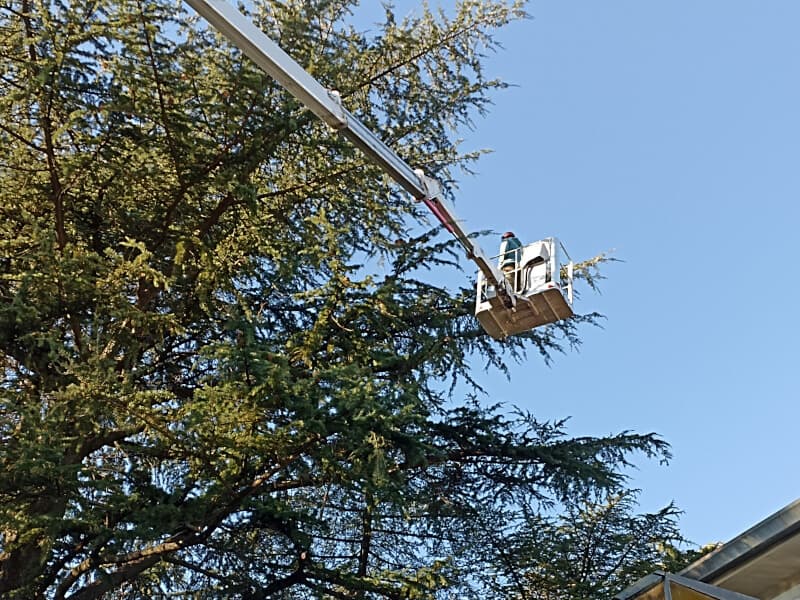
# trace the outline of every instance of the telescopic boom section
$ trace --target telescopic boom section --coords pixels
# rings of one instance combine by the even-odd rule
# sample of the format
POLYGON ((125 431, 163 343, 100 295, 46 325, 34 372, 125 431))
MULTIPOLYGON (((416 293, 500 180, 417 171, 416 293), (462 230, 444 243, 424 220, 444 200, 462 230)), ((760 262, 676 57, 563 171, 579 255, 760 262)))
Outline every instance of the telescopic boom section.
POLYGON ((438 181, 411 167, 352 114, 344 108, 338 95, 324 87, 240 12, 224 0, 185 0, 188 4, 255 63, 328 125, 339 132, 359 148, 417 200, 424 202, 433 214, 464 248, 469 259, 475 262, 484 276, 497 291, 509 308, 516 304, 515 294, 503 274, 469 235, 443 195, 438 181))

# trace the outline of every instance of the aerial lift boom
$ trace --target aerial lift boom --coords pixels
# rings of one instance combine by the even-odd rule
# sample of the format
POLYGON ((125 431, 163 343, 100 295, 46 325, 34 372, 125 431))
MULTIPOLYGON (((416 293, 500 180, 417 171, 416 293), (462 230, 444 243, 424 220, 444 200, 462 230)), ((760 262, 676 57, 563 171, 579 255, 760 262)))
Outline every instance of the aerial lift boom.
MULTIPOLYGON (((536 311, 534 304, 526 297, 518 293, 513 283, 468 235, 463 224, 456 216, 452 208, 444 197, 439 182, 409 165, 353 115, 344 108, 338 94, 324 87, 240 12, 225 0, 185 0, 189 5, 246 55, 321 119, 359 148, 417 200, 424 202, 433 214, 463 247, 469 259, 476 263, 484 281, 492 288, 492 309, 505 313, 502 323, 516 321, 517 306, 523 303, 528 311, 536 311)), ((493 332, 479 316, 480 321, 493 337, 504 337, 516 331, 505 326, 493 332)))

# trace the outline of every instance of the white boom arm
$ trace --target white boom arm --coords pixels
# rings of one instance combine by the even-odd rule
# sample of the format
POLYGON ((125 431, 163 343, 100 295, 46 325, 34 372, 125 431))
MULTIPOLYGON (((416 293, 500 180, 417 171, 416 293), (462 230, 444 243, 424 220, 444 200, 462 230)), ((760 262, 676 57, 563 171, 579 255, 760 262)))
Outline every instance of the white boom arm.
POLYGON ((240 12, 225 0, 185 0, 189 5, 268 74, 326 123, 349 140, 389 174, 395 181, 416 199, 424 202, 440 222, 463 246, 469 259, 475 262, 486 279, 497 291, 509 309, 517 303, 513 290, 501 271, 486 255, 477 243, 469 237, 463 225, 443 196, 440 184, 420 171, 412 168, 353 115, 344 108, 338 95, 326 89, 240 12))

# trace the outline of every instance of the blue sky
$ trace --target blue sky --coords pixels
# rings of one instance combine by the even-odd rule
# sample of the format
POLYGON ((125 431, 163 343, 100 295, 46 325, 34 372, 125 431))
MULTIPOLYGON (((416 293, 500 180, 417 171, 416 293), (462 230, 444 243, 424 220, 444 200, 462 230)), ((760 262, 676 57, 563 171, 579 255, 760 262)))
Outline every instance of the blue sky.
POLYGON ((463 179, 457 205, 460 213, 474 228, 513 229, 524 240, 559 235, 573 256, 585 257, 610 248, 623 262, 607 268, 602 296, 583 294, 578 310, 598 310, 608 317, 603 330, 587 331, 580 352, 557 358, 549 369, 535 360, 515 368, 510 382, 487 376, 493 397, 520 404, 545 417, 571 416, 572 434, 602 434, 626 429, 658 432, 672 444, 675 458, 667 468, 645 463, 632 475, 646 509, 674 500, 685 512, 681 522, 685 534, 698 543, 728 539, 799 496, 798 467, 797 339, 800 334, 797 275, 800 180, 800 3, 792 1, 740 1, 542 0, 529 5, 533 20, 514 24, 501 35, 506 50, 491 58, 489 71, 517 85, 497 95, 492 113, 480 121, 466 143, 495 150, 478 165, 479 176, 463 179))
MULTIPOLYGON (((607 267, 601 296, 585 293, 577 307, 582 312, 598 311, 608 316, 603 330, 586 330, 581 351, 559 356, 549 368, 535 357, 513 369, 511 382, 489 373, 482 378, 494 400, 519 404, 545 419, 569 416, 572 435, 613 433, 623 430, 659 433, 672 444, 675 459, 666 467, 644 461, 632 475, 632 485, 641 488, 643 509, 655 509, 673 500, 685 511, 681 523, 686 536, 698 543, 727 540, 800 496, 797 473, 797 340, 800 329, 797 276, 800 179, 800 3, 793 0, 675 0, 667 2, 632 0, 541 0, 528 5, 533 19, 513 24, 499 36, 506 49, 490 58, 488 72, 515 85, 496 95, 493 109, 467 136, 465 148, 491 148, 494 152, 479 163, 477 177, 462 177, 456 207, 472 229, 514 230, 524 242, 557 235, 575 258, 610 250, 623 262, 607 267)), ((416 0, 397 1, 400 15, 420 5, 416 0)))

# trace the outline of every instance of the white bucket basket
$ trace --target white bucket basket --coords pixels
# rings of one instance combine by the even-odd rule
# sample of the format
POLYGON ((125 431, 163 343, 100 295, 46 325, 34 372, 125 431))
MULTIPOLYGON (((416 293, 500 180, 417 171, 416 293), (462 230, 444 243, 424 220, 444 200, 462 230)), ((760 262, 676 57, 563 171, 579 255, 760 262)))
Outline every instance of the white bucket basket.
MULTIPOLYGON (((560 244, 557 238, 547 238, 514 250, 516 257, 514 266, 505 270, 505 275, 514 292, 516 305, 509 309, 480 271, 478 277, 475 315, 484 328, 494 339, 500 339, 572 316, 573 284, 573 263, 562 265, 559 259, 560 244), (566 278, 562 283, 561 272, 563 266, 566 272, 566 278)), ((498 260, 507 263, 508 256, 499 256, 498 260)))

